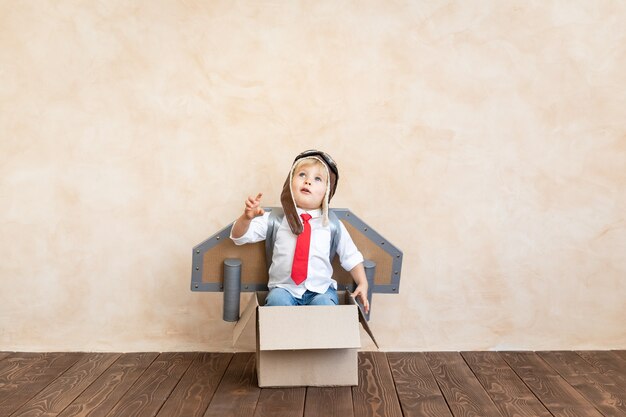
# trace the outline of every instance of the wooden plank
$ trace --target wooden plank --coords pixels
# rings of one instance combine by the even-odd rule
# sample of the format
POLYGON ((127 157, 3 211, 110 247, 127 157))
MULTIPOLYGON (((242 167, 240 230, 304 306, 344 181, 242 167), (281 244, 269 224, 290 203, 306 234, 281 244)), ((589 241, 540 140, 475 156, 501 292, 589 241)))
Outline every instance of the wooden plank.
POLYGON ((425 354, 426 360, 444 395, 451 410, 455 417, 464 416, 502 416, 488 395, 458 352, 431 352, 425 354))
POLYGON ((304 412, 306 389, 305 387, 295 387, 293 388, 270 388, 262 389, 256 408, 254 417, 302 417, 304 412))
POLYGON ((19 383, 28 377, 29 370, 34 364, 39 363, 44 360, 49 360, 57 354, 43 353, 15 353, 0 363, 0 404, 8 400, 19 387, 19 383))
POLYGON ((112 365, 69 406, 59 414, 59 417, 105 417, 120 399, 130 388, 145 371, 158 355, 157 353, 132 353, 121 355, 116 362, 112 365))
POLYGON ((205 414, 205 417, 216 417, 243 416, 247 417, 253 415, 255 409, 260 395, 261 390, 258 388, 255 367, 255 353, 236 353, 231 361, 217 390, 205 414))
POLYGON ((199 417, 204 414, 233 356, 231 353, 199 353, 183 377, 161 409, 158 414, 159 417, 168 417, 178 415, 188 417, 199 417))
POLYGON ((115 416, 154 417, 157 413, 180 380, 197 354, 192 352, 185 353, 162 353, 157 358, 148 368, 131 388, 112 409, 108 416, 115 416))
POLYGON ((9 352, 0 352, 0 361, 1 361, 5 358, 11 355, 11 353, 9 352))
POLYGON ((500 356, 497 352, 463 352, 462 356, 494 403, 503 416, 512 417, 536 416, 541 417, 551 417, 551 415, 525 384, 500 356))
POLYGON ((20 377, 14 379, 7 385, 11 387, 11 392, 7 395, 2 395, 3 400, 0 406, 0 416, 8 416, 17 410, 36 395, 54 380, 61 375, 84 355, 80 353, 51 353, 24 370, 20 377))
POLYGON ((613 350, 612 352, 618 356, 618 357, 624 361, 626 361, 626 350, 613 350))
POLYGON ((521 378, 548 410, 556 417, 601 417, 600 413, 577 391, 570 385, 551 367, 534 352, 502 352, 501 356, 521 378))
POLYGON ((539 356, 561 375, 564 379, 590 402, 606 417, 626 417, 626 390, 622 387, 615 383, 614 379, 602 373, 574 352, 538 352, 539 356))
POLYGON ((618 355, 611 351, 577 351, 576 353, 603 373, 616 380, 621 386, 626 387, 626 362, 621 359, 618 355))
POLYGON ((572 351, 541 351, 536 352, 548 365, 564 378, 570 376, 577 376, 583 374, 598 374, 600 371, 579 355, 572 351))
POLYGON ((354 417, 353 408, 352 387, 307 387, 304 417, 354 417))
POLYGON ((12 415, 12 417, 48 417, 55 416, 68 406, 71 402, 107 369, 119 356, 119 354, 94 353, 92 354, 86 354, 68 370, 12 415))
POLYGON ((51 355, 50 353, 15 353, 8 356, 0 363, 0 404, 5 392, 3 393, 2 388, 6 387, 12 381, 27 372, 27 368, 31 366, 35 363, 51 355))
POLYGON ((358 357, 359 363, 359 385, 353 388, 353 400, 354 414, 359 417, 364 416, 401 417, 402 413, 399 401, 396 393, 390 368, 384 353, 380 352, 360 352, 358 357))
POLYGON ((388 362, 390 366, 403 413, 404 417, 422 416, 425 417, 441 417, 452 416, 444 397, 439 388, 436 381, 427 364, 424 354, 419 352, 409 353, 387 353, 388 362))

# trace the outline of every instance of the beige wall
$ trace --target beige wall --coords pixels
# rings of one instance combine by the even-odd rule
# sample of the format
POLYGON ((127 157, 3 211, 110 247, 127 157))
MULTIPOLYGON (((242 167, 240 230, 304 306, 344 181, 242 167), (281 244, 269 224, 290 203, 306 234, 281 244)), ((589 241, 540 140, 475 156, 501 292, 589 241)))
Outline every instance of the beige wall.
POLYGON ((342 175, 334 207, 348 207, 405 252, 400 295, 374 295, 371 325, 385 350, 626 348, 626 6, 620 1, 260 1, 147 1, 140 2, 0 1, 0 350, 230 350, 232 325, 221 322, 221 294, 190 292, 191 248, 237 217, 246 196, 263 190, 265 205, 277 205, 279 190, 295 153, 313 147, 329 151, 338 162, 342 175))

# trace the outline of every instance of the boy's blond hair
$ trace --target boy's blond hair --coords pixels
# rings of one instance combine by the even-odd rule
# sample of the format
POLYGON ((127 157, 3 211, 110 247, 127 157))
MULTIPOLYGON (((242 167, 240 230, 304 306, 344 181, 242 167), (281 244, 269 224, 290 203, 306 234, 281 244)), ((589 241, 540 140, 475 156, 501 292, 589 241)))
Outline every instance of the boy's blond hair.
POLYGON ((296 171, 305 166, 316 165, 322 167, 322 171, 325 175, 324 181, 328 182, 328 170, 326 166, 322 161, 317 158, 313 157, 307 157, 309 158, 304 158, 297 161, 292 170, 292 174, 296 171))

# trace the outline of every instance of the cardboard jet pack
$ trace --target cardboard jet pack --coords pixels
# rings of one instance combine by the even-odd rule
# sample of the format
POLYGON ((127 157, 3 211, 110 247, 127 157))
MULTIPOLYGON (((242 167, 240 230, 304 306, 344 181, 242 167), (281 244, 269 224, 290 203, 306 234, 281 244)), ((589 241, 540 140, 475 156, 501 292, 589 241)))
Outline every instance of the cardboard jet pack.
MULTIPOLYGON (((237 246, 229 239, 231 224, 193 248, 191 290, 196 291, 220 291, 224 293, 224 320, 237 322, 234 329, 233 346, 247 335, 254 334, 259 387, 284 386, 337 386, 358 384, 358 351, 361 346, 361 327, 377 348, 377 343, 367 323, 368 317, 349 293, 356 287, 350 275, 340 267, 337 257, 333 262, 334 278, 338 283, 339 306, 264 306, 268 279, 265 247, 263 242, 237 246), (240 295, 241 291, 254 293, 240 317, 240 295)), ((366 260, 364 264, 369 285, 368 297, 371 311, 373 292, 398 293, 402 256, 399 250, 347 209, 331 209, 343 223, 366 260)))

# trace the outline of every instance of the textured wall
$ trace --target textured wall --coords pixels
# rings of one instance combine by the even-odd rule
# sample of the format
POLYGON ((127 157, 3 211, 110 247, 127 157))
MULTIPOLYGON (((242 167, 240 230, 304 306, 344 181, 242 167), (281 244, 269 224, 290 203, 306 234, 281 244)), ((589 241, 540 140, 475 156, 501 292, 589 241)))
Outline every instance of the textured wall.
POLYGON ((342 174, 334 207, 349 207, 405 252, 401 295, 375 295, 371 325, 384 349, 422 350, 455 349, 569 349, 626 347, 626 26, 626 5, 619 1, 229 1, 6 1, 0 5, 0 350, 229 350, 232 326, 221 321, 221 295, 189 292, 191 248, 238 216, 246 195, 264 191, 266 205, 275 205, 293 155, 306 148, 324 148, 336 158, 342 174))

